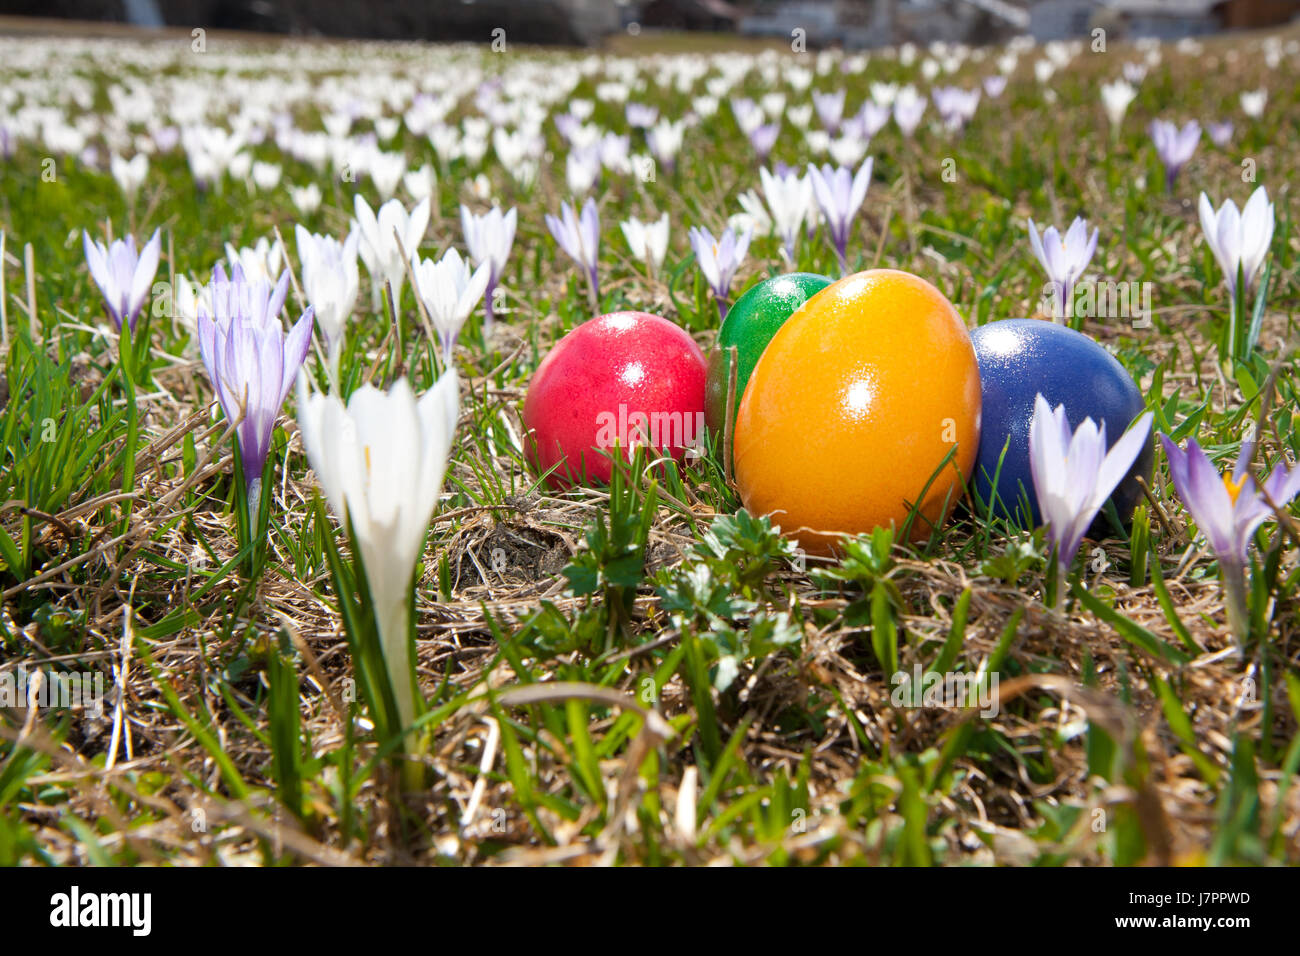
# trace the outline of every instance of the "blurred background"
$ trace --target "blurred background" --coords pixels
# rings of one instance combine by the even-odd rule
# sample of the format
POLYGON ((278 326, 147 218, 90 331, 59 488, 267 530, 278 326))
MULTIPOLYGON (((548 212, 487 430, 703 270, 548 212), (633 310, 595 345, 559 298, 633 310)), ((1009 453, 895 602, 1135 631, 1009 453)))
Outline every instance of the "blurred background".
POLYGON ((1109 38, 1157 37, 1167 39, 1283 24, 1300 15, 1300 0, 913 0, 365 0, 0 0, 0 30, 40 29, 12 18, 58 18, 64 26, 114 23, 144 29, 199 27, 310 36, 490 42, 493 30, 501 27, 512 42, 593 46, 615 36, 658 30, 722 32, 789 43, 798 29, 810 50, 834 46, 854 49, 911 42, 989 43, 1026 33, 1041 41, 1085 36, 1095 27, 1105 27, 1109 38))

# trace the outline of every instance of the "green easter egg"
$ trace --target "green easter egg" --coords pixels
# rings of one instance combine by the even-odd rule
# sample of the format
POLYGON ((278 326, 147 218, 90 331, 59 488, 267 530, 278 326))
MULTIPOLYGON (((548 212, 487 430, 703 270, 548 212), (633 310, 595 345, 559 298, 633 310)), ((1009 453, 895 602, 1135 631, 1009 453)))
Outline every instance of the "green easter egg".
POLYGON ((833 282, 827 277, 809 273, 794 273, 772 277, 751 287, 730 307, 719 332, 716 347, 710 351, 706 384, 705 417, 716 447, 720 449, 726 414, 729 378, 731 373, 730 348, 736 348, 736 379, 733 420, 754 367, 773 336, 786 320, 808 300, 833 282))

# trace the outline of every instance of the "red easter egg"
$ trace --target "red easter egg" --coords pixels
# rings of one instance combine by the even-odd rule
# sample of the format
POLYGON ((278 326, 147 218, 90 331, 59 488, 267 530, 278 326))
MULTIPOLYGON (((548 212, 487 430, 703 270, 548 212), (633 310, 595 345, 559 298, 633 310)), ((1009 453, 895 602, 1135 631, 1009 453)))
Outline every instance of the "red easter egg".
POLYGON ((707 364, 699 347, 685 331, 665 318, 643 312, 625 311, 599 316, 573 329, 554 346, 533 375, 524 404, 525 448, 530 463, 540 474, 558 465, 547 481, 558 490, 575 483, 608 482, 612 474, 608 455, 618 446, 626 458, 632 445, 644 444, 679 461, 704 441, 704 407, 707 364))

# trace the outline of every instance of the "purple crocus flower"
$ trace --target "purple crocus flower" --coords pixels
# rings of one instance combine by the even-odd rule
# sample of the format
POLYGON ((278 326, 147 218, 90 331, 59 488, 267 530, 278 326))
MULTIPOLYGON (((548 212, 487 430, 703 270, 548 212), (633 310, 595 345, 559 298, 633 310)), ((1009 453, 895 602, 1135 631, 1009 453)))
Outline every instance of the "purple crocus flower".
POLYGON ((1165 450, 1176 491, 1218 560, 1228 601, 1229 621, 1240 642, 1244 642, 1248 628, 1245 604, 1245 573, 1250 545, 1259 526, 1273 515, 1273 507, 1284 508, 1300 491, 1300 467, 1276 466, 1260 490, 1247 470, 1254 442, 1243 442, 1232 475, 1221 475, 1193 437, 1186 451, 1179 449, 1172 439, 1162 433, 1161 440, 1165 450))
POLYGON ((758 155, 760 164, 765 162, 776 142, 780 129, 780 123, 779 121, 760 125, 749 132, 749 140, 758 155))
POLYGON ((934 87, 931 95, 946 127, 952 131, 961 131, 973 117, 978 106, 980 95, 978 87, 969 91, 953 86, 947 87, 934 87))
POLYGON ((1206 128, 1212 142, 1219 148, 1225 148, 1230 144, 1234 130, 1234 124, 1230 121, 1212 122, 1208 123, 1206 128))
POLYGON ((712 290, 720 315, 725 316, 727 299, 731 282, 737 270, 745 259, 751 238, 749 228, 739 232, 729 227, 716 239, 710 231, 701 227, 694 227, 689 230, 689 240, 700 268, 712 290))
POLYGON ((1047 227, 1040 236, 1032 218, 1028 221, 1031 248, 1049 277, 1054 298, 1053 319, 1062 324, 1072 315, 1075 284, 1082 276, 1094 255, 1100 230, 1094 228, 1089 237, 1087 220, 1077 216, 1063 237, 1054 225, 1047 227))
POLYGON ((737 97, 730 100, 730 104, 733 114, 740 129, 748 135, 751 130, 762 124, 762 110, 750 97, 737 97))
POLYGON ((494 294, 513 244, 517 220, 517 211, 514 207, 504 214, 496 204, 487 214, 475 215, 462 204, 461 213, 463 233, 470 256, 476 264, 490 262, 490 272, 484 299, 485 303, 484 333, 491 330, 495 318, 494 294))
POLYGON ((901 92, 893 102, 893 117, 903 135, 908 138, 912 137, 924 113, 927 103, 926 99, 908 87, 909 94, 905 95, 901 92))
POLYGON ((556 128, 562 138, 571 142, 574 134, 577 129, 581 124, 577 117, 567 113, 555 114, 554 123, 556 128))
POLYGON ((855 174, 845 167, 833 168, 828 164, 820 168, 814 165, 809 166, 815 199, 829 228, 842 271, 847 271, 846 249, 852 221, 864 201, 870 182, 873 159, 868 157, 855 174))
POLYGON ((1008 77, 1004 74, 994 74, 987 77, 983 80, 983 88, 986 95, 993 99, 999 98, 1005 90, 1008 83, 1008 77))
POLYGON ((588 198, 578 215, 568 203, 562 203, 560 216, 545 215, 545 220, 551 235, 571 259, 585 271, 589 282, 589 292, 593 310, 598 310, 598 291, 597 268, 600 234, 600 225, 597 207, 593 199, 588 198))
POLYGON ((1167 191, 1172 192, 1174 182, 1180 170, 1193 155, 1199 142, 1201 131, 1200 125, 1194 120, 1188 121, 1181 129, 1170 122, 1157 119, 1150 123, 1149 132, 1160 160, 1165 167, 1167 191))
POLYGON ((812 92, 812 98, 813 104, 822 125, 832 136, 837 133, 842 120, 846 93, 842 88, 829 93, 812 92))
POLYGON ((658 120, 659 112, 657 108, 647 105, 633 102, 629 102, 624 110, 629 127, 647 129, 653 126, 658 120))
POLYGON ((212 308, 200 303, 197 318, 200 354, 221 405, 229 421, 240 421, 236 430, 250 503, 255 505, 276 419, 309 349, 314 320, 313 308, 308 308, 286 336, 279 318, 288 288, 288 272, 284 273, 274 285, 266 279, 248 280, 240 265, 235 265, 229 279, 219 263, 210 286, 212 308))
MULTIPOLYGON (((1063 404, 1053 409, 1041 393, 1036 396, 1029 434, 1029 458, 1035 497, 1046 528, 1049 545, 1055 552, 1059 572, 1058 581, 1063 582, 1088 528, 1146 445, 1153 415, 1145 412, 1114 445, 1107 450, 1106 424, 1097 425, 1088 417, 1072 433, 1063 404)), ((1064 588, 1057 587, 1057 607, 1061 603, 1064 588)))
POLYGON ((861 133, 863 139, 870 140, 882 130, 888 123, 892 114, 891 105, 878 103, 872 100, 867 100, 856 115, 857 128, 861 133))
POLYGON ((156 129, 151 133, 157 150, 161 153, 168 153, 175 149, 180 140, 180 129, 175 126, 167 126, 156 129))
POLYGON ((160 239, 158 229, 138 254, 133 235, 114 241, 107 247, 99 241, 93 241, 83 229, 83 244, 86 261, 93 279, 103 294, 106 307, 119 332, 125 320, 129 329, 134 334, 138 316, 151 289, 160 259, 160 239))

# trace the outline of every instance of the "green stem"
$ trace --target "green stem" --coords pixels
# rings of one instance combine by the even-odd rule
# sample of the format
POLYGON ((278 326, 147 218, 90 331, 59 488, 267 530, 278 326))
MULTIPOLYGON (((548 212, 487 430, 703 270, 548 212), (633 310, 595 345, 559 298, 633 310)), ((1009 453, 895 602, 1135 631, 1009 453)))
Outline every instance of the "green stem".
POLYGON ((1226 601, 1228 624, 1237 641, 1239 647, 1244 648, 1250 635, 1250 619, 1246 599, 1246 582, 1244 568, 1235 564, 1226 564, 1221 562, 1221 575, 1226 601))
MULTIPOLYGON (((124 451, 121 492, 129 495, 133 490, 135 473, 136 450, 138 443, 138 415, 135 382, 135 354, 129 324, 123 323, 119 342, 119 360, 122 371, 121 379, 125 393, 127 413, 127 430, 124 451)), ((132 504, 131 499, 125 499, 122 508, 122 521, 119 534, 125 534, 129 526, 132 504)))
POLYGON ((1050 595, 1051 601, 1050 610, 1055 614, 1060 615, 1064 614, 1069 568, 1068 564, 1058 560, 1055 564, 1056 573, 1051 583, 1050 595))

